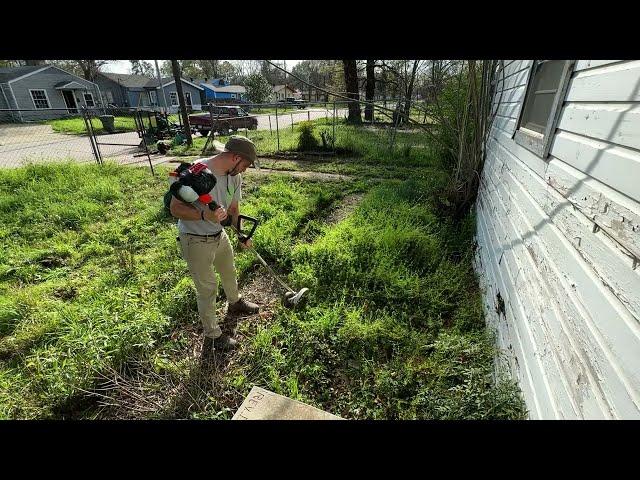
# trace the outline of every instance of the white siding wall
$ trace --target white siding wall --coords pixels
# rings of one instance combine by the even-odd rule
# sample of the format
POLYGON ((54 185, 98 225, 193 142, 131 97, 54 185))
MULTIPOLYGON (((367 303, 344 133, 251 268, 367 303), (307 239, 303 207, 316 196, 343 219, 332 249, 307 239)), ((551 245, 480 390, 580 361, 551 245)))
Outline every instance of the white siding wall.
POLYGON ((475 264, 484 292, 485 312, 511 370, 521 387, 532 418, 562 419, 640 418, 640 61, 578 61, 572 76, 548 158, 544 160, 520 146, 512 138, 522 105, 532 61, 505 61, 505 80, 499 82, 495 102, 499 102, 477 205, 477 229, 478 251, 475 264), (504 300, 504 313, 498 313, 497 293, 504 300))

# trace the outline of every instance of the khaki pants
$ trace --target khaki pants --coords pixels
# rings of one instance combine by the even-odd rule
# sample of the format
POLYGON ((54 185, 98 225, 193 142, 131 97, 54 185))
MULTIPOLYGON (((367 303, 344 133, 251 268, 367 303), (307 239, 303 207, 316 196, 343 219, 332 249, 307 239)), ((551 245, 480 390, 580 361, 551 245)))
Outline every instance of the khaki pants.
POLYGON ((213 338, 219 337, 222 332, 217 322, 216 311, 217 280, 214 268, 219 272, 224 291, 230 304, 239 301, 237 280, 232 246, 224 229, 218 237, 201 237, 180 233, 180 244, 182 255, 186 261, 197 292, 197 302, 199 315, 204 329, 204 335, 213 338))

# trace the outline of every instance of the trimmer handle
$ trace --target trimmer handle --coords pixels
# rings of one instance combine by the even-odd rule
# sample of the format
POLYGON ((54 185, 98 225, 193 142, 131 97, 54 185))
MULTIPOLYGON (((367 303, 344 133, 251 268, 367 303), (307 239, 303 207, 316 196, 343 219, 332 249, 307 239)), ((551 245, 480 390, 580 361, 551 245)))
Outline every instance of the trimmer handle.
POLYGON ((236 229, 236 231, 239 237, 241 242, 243 243, 250 239, 253 235, 257 227, 259 222, 256 218, 240 214, 238 217, 238 226, 240 226, 243 220, 251 222, 252 226, 250 232, 246 235, 240 232, 240 228, 236 229))
MULTIPOLYGON (((240 214, 238 217, 238 226, 232 225, 232 218, 230 215, 224 220, 220 223, 223 227, 230 226, 236 231, 241 242, 243 243, 250 239, 253 235, 258 225, 259 221, 255 218, 240 214), (245 235, 241 233, 240 228, 242 220, 248 221, 252 223, 251 229, 249 233, 245 235)), ((211 210, 215 210, 220 207, 214 200, 207 205, 211 210)))

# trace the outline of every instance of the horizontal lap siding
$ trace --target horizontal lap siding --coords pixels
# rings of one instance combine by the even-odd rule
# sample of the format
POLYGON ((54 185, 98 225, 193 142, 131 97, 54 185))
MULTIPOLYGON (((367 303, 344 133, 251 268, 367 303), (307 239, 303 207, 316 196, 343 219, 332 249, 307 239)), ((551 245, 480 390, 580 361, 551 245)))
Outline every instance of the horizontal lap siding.
POLYGON ((639 62, 601 61, 580 61, 576 64, 548 158, 541 159, 512 140, 524 97, 531 61, 510 61, 499 76, 494 103, 495 116, 477 208, 478 251, 475 263, 485 295, 484 304, 489 326, 495 330, 498 346, 506 352, 508 366, 520 384, 532 418, 640 418, 640 270, 633 252, 640 254, 640 147, 639 62), (505 303, 505 314, 496 313, 496 296, 499 291, 505 303))

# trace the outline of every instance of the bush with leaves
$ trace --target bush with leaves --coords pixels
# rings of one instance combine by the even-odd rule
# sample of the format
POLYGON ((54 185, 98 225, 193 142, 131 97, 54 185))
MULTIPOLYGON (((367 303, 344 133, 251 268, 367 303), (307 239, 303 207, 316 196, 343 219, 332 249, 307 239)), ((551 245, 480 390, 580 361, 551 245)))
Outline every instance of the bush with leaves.
POLYGON ((300 133, 298 141, 297 151, 308 151, 317 150, 319 147, 319 143, 317 139, 314 134, 314 123, 306 121, 308 122, 301 122, 298 128, 300 133))
POLYGON ((247 97, 251 103, 262 103, 268 101, 272 91, 272 86, 263 75, 256 73, 248 76, 244 82, 247 92, 247 97))

